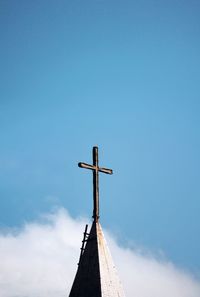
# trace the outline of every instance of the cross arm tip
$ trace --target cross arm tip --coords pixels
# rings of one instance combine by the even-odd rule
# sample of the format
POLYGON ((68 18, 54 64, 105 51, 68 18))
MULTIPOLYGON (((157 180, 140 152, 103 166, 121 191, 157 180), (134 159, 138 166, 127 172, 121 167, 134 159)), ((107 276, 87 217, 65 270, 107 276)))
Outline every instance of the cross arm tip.
POLYGON ((94 166, 83 162, 79 162, 78 165, 78 167, 87 169, 94 170, 95 169, 94 166))
POLYGON ((113 174, 113 170, 111 169, 103 168, 99 168, 99 171, 107 174, 113 174))

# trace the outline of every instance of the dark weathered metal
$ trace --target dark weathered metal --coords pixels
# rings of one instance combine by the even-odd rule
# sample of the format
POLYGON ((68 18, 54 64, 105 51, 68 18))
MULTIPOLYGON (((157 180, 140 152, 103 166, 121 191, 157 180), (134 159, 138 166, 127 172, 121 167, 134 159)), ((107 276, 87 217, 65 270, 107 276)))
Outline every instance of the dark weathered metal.
POLYGON ((96 147, 93 147, 93 165, 81 162, 77 165, 81 168, 89 169, 93 171, 93 217, 96 222, 98 221, 99 217, 99 172, 105 173, 108 174, 113 174, 113 173, 112 169, 110 169, 99 167, 98 162, 98 147, 94 146, 96 147))

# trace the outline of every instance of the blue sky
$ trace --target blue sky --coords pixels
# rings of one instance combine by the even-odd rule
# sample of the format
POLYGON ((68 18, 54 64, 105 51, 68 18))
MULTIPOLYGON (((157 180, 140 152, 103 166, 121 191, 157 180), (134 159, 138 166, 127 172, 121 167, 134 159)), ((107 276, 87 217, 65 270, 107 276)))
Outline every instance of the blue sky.
POLYGON ((199 170, 200 166, 200 82, 200 34, 199 1, 157 1, 153 0, 133 1, 106 1, 102 0, 84 1, 8 1, 2 0, 0 6, 0 66, 0 181, 0 226, 3 228, 20 226, 26 221, 37 218, 39 214, 63 205, 74 216, 84 215, 88 216, 92 215, 92 174, 77 168, 78 161, 91 162, 91 150, 93 145, 98 145, 100 152, 100 165, 114 169, 114 176, 101 176, 100 182, 101 224, 116 233, 120 240, 155 251, 161 250, 171 260, 178 265, 199 274, 200 260, 199 254, 200 246, 199 232, 200 224, 199 210, 200 206, 199 170))

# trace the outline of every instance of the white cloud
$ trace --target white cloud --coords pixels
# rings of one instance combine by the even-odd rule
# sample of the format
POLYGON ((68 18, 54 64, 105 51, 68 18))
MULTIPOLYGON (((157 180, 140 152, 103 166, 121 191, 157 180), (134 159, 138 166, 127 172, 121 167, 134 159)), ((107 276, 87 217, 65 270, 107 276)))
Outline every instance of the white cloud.
MULTIPOLYGON (((67 297, 77 268, 77 263, 79 255, 82 234, 86 223, 84 219, 73 219, 62 209, 55 214, 46 216, 45 220, 33 223, 26 224, 23 229, 17 231, 13 230, 5 232, 0 235, 0 297, 67 297)), ((171 263, 160 261, 153 257, 142 255, 133 250, 120 247, 110 234, 109 237, 109 245, 124 286, 127 297, 188 297, 200 297, 200 282, 194 279, 193 276, 180 270, 171 263)))

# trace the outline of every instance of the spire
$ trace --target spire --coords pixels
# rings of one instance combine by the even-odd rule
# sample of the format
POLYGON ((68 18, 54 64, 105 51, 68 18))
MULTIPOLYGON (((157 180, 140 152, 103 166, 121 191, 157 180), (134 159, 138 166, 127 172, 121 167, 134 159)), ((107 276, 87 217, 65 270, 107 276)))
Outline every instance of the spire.
POLYGON ((89 169, 93 171, 93 217, 96 222, 98 221, 99 217, 99 172, 105 173, 108 174, 113 174, 113 173, 112 169, 103 168, 99 167, 98 160, 98 147, 94 146, 96 147, 93 147, 93 165, 92 165, 85 163, 82 162, 78 163, 78 166, 82 168, 89 169))
POLYGON ((78 266, 78 269, 73 283, 69 297, 124 297, 124 293, 109 251, 99 222, 99 172, 111 174, 113 170, 99 167, 98 162, 98 148, 93 146, 93 165, 82 163, 77 164, 79 167, 93 170, 93 209, 93 221, 91 229, 89 233, 87 233, 87 224, 85 229, 78 266))

